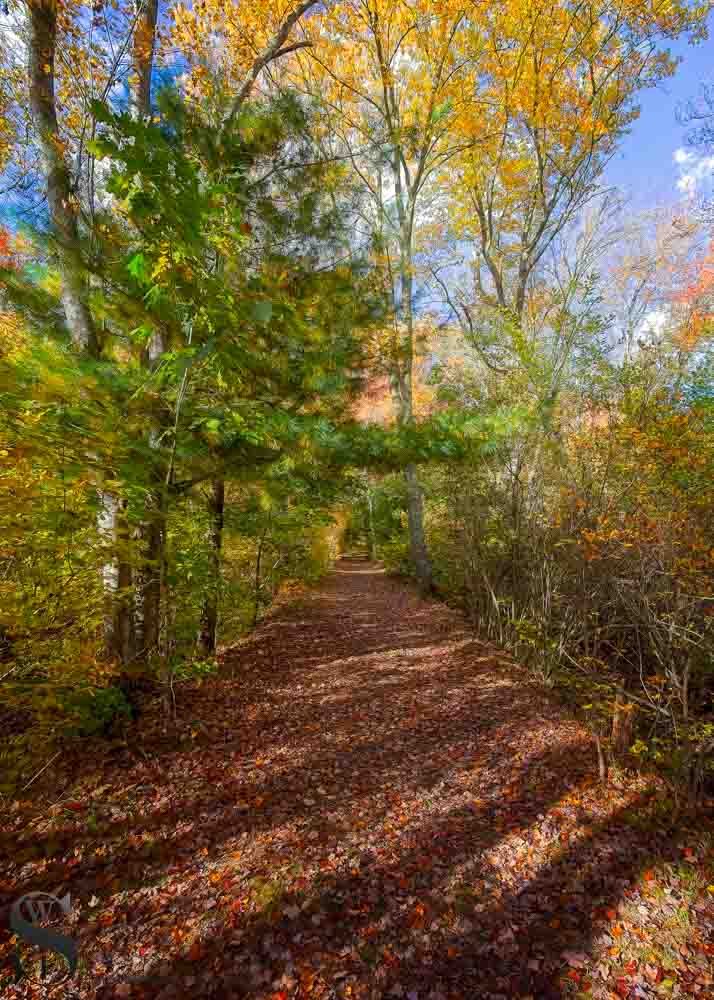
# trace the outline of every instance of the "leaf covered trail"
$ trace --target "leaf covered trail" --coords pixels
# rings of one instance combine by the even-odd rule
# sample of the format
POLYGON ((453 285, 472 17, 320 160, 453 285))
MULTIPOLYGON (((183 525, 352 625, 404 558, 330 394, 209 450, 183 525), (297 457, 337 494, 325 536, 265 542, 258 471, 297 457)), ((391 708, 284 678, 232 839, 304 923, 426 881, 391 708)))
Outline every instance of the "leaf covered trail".
MULTIPOLYGON (((657 810, 656 787, 632 778, 604 790, 595 782, 595 757, 588 732, 526 680, 525 672, 476 638, 457 612, 418 598, 372 563, 344 559, 318 591, 280 605, 247 639, 226 652, 220 678, 177 688, 177 729, 185 735, 180 748, 162 738, 158 710, 138 722, 129 752, 79 770, 68 797, 47 812, 29 804, 16 804, 3 844, 2 903, 32 889, 71 892, 74 908, 70 931, 78 941, 83 969, 76 994, 83 997, 305 997, 504 998, 712 996, 711 857, 706 830, 671 832, 657 810)), ((24 986, 9 988, 8 996, 32 996, 24 986)))

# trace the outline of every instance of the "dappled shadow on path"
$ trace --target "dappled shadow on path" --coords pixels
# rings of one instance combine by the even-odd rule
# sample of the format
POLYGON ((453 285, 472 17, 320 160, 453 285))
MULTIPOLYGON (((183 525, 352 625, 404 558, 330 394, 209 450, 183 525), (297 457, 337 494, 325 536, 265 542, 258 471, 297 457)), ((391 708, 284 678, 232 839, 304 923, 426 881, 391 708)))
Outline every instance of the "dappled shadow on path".
MULTIPOLYGON (((569 969, 562 956, 573 956, 583 965, 594 934, 608 924, 607 910, 617 907, 625 890, 660 846, 665 856, 675 856, 674 842, 654 843, 651 836, 633 833, 619 812, 565 846, 559 844, 552 858, 531 878, 508 880, 498 861, 498 845, 505 840, 486 813, 475 810, 456 810, 401 838, 399 848, 365 852, 348 871, 324 870, 307 884, 286 888, 274 909, 266 907, 211 928, 197 954, 186 948, 146 970, 133 981, 152 996, 198 985, 197 968, 213 971, 201 980, 200 993, 207 996, 238 995, 268 996, 272 990, 316 980, 329 996, 377 996, 526 997, 557 998, 571 994, 561 980, 569 969)), ((538 800, 522 819, 535 819, 538 800)))
POLYGON ((105 996, 384 996, 561 996, 562 951, 586 952, 601 911, 615 905, 653 848, 673 849, 628 826, 622 814, 638 789, 604 797, 594 785, 592 748, 586 732, 538 692, 504 657, 474 637, 456 612, 420 598, 369 563, 345 560, 317 592, 281 606, 248 638, 226 653, 221 680, 179 691, 178 725, 196 745, 178 752, 144 738, 142 759, 119 761, 84 795, 78 814, 34 827, 29 836, 7 838, 6 899, 32 889, 70 890, 78 906, 77 931, 86 968, 80 992, 105 996))

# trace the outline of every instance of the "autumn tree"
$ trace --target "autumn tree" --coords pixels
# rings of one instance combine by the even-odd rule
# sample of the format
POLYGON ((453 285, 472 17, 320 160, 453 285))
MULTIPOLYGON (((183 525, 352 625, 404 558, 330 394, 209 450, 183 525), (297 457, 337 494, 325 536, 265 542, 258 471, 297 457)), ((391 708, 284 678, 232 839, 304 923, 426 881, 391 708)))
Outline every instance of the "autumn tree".
POLYGON ((58 26, 58 12, 56 0, 42 0, 28 5, 29 36, 28 41, 28 81, 33 124, 39 145, 51 220, 59 258, 63 288, 62 301, 71 337, 77 346, 91 355, 98 355, 99 341, 87 299, 88 293, 82 267, 78 218, 79 206, 60 137, 55 101, 55 66, 58 26))
POLYGON ((483 21, 478 38, 478 55, 482 69, 479 79, 482 141, 460 154, 447 179, 452 193, 447 226, 459 258, 468 245, 465 286, 452 296, 454 311, 465 330, 472 334, 507 317, 518 325, 523 321, 528 290, 553 243, 601 191, 604 168, 638 112, 636 100, 641 89, 654 86, 673 73, 676 64, 661 46, 662 40, 684 34, 697 39, 703 29, 701 5, 678 3, 661 10, 655 6, 596 2, 581 4, 503 4, 483 21))
MULTIPOLYGON (((468 14, 459 4, 431 4, 416 2, 395 5, 375 0, 353 0, 316 15, 304 25, 312 46, 296 56, 297 69, 291 76, 320 109, 322 142, 333 156, 349 166, 362 184, 365 200, 355 240, 372 244, 382 266, 393 315, 382 360, 388 372, 398 424, 406 426, 414 421, 414 362, 417 348, 415 322, 420 211, 438 176, 454 158, 472 145, 478 136, 473 120, 474 60, 464 55, 465 37, 469 30, 468 14)), ((405 468, 408 502, 411 557, 422 590, 431 589, 431 569, 423 531, 423 499, 415 465, 405 468)))

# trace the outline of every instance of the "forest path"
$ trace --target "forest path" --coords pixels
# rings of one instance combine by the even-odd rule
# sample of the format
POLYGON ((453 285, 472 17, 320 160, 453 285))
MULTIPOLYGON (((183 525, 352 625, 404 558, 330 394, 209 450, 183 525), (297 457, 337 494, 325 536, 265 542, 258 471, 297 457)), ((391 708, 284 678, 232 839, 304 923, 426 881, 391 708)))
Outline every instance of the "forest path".
POLYGON ((660 916, 636 882, 657 851, 661 860, 681 858, 681 846, 653 824, 632 823, 633 804, 648 801, 643 781, 602 790, 595 782, 595 756, 588 733, 527 680, 526 673, 478 639, 456 611, 420 598, 373 563, 345 558, 318 589, 280 604, 250 636, 225 653, 221 679, 178 687, 177 727, 185 736, 182 748, 164 746, 146 719, 136 741, 146 757, 110 762, 21 838, 2 890, 14 879, 16 892, 42 888, 72 892, 77 914, 74 930, 85 966, 79 996, 305 998, 554 998, 578 993, 598 997, 654 996, 661 965, 626 964, 630 951, 661 935, 660 916), (27 844, 41 845, 37 858, 21 855, 27 844))

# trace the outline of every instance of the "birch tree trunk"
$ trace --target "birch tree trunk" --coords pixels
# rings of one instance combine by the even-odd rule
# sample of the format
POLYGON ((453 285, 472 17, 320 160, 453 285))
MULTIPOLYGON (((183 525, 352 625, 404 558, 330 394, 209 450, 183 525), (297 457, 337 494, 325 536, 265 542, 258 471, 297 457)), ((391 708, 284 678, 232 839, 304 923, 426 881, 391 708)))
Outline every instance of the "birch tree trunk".
POLYGON ((126 513, 127 505, 125 500, 120 500, 118 507, 114 535, 117 551, 117 590, 114 595, 114 608, 112 638, 117 657, 124 666, 128 664, 135 658, 135 626, 132 563, 129 555, 130 537, 126 513))
MULTIPOLYGON (((72 342, 84 355, 96 358, 100 353, 100 346, 88 303, 88 289, 80 250, 78 224, 78 200, 72 188, 70 171, 64 156, 58 124, 55 97, 55 67, 57 36, 57 0, 33 0, 28 6, 28 80, 32 118, 39 145, 42 169, 45 178, 50 219, 61 280, 61 299, 67 326, 72 342)), ((111 554, 103 570, 105 597, 105 643, 107 654, 126 664, 133 655, 133 623, 131 609, 131 572, 126 562, 128 538, 124 504, 120 497, 100 489, 102 511, 98 519, 98 529, 111 554), (117 559, 117 548, 124 549, 124 561, 117 559)))
MULTIPOLYGON (((412 225, 413 205, 408 205, 405 210, 401 197, 401 183, 398 165, 396 171, 397 204, 401 222, 399 276, 400 285, 396 311, 400 324, 400 338, 395 366, 398 372, 392 382, 400 426, 408 426, 414 422, 413 398, 413 379, 414 341, 412 225)), ((406 487, 410 555, 421 594, 426 595, 433 591, 433 574, 425 536, 423 496, 416 465, 409 462, 404 471, 406 487)))
POLYGON ((157 488, 147 500, 147 509, 139 532, 143 543, 143 564, 138 574, 138 592, 139 596, 136 609, 137 630, 140 636, 138 648, 143 659, 158 654, 160 650, 164 566, 165 562, 166 509, 163 486, 157 483, 157 488))
POLYGON ((57 0, 33 0, 28 5, 29 38, 28 43, 28 77, 31 115, 39 144, 42 169, 46 183, 48 204, 62 284, 61 299, 68 329, 73 343, 91 357, 99 356, 99 343, 87 300, 87 285, 83 274, 77 227, 77 200, 72 189, 70 172, 63 153, 56 112, 54 78, 57 35, 57 0))

